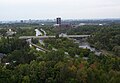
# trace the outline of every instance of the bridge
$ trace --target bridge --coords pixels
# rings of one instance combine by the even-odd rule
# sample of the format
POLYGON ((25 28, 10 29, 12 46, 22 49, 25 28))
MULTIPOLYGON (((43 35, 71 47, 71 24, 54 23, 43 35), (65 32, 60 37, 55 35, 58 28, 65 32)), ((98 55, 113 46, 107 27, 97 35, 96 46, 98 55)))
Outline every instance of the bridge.
MULTIPOLYGON (((19 39, 32 39, 30 38, 37 39, 42 39, 51 38, 55 38, 55 36, 20 36, 19 39)), ((59 36, 62 37, 75 38, 86 38, 90 36, 91 35, 67 35, 65 36, 59 36)))

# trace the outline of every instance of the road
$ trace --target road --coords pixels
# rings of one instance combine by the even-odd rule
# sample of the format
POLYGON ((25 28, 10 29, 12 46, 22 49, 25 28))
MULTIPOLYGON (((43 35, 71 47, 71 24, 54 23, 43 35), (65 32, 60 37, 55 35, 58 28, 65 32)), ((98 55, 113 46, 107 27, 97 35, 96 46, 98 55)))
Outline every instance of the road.
POLYGON ((43 52, 49 52, 49 50, 47 50, 37 45, 32 43, 30 38, 29 40, 28 38, 27 42, 30 42, 28 43, 35 47, 39 49, 43 52))
MULTIPOLYGON (((36 39, 34 38, 39 39, 52 38, 55 38, 55 36, 22 36, 18 38, 21 39, 29 39, 33 38, 36 39)), ((66 36, 62 36, 62 37, 75 38, 85 38, 91 36, 89 35, 68 35, 66 36)))

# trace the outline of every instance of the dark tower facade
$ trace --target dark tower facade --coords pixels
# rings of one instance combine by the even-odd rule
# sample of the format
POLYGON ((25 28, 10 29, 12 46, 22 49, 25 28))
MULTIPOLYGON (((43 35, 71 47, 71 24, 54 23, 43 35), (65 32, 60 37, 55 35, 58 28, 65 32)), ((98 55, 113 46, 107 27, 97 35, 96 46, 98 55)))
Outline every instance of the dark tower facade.
POLYGON ((57 24, 61 25, 61 18, 57 18, 56 21, 57 19, 57 24))

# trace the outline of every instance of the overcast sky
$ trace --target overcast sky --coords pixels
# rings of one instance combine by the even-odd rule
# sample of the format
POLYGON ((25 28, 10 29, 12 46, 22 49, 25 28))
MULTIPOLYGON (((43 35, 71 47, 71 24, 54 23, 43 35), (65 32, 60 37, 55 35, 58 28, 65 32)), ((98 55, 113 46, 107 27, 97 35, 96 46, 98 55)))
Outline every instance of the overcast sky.
POLYGON ((84 19, 101 18, 119 18, 120 16, 120 0, 0 0, 0 20, 12 20, 29 19, 53 19, 57 17, 60 17, 66 19, 84 19))

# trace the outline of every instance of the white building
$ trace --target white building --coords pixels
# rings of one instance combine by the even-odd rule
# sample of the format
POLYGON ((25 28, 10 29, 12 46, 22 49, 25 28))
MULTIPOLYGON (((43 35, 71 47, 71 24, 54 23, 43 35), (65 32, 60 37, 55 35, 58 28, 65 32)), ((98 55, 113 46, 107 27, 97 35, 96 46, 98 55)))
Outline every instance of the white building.
POLYGON ((17 33, 15 32, 10 29, 5 33, 9 36, 11 36, 15 34, 17 33))
POLYGON ((58 37, 67 37, 67 34, 62 33, 58 35, 60 36, 58 37))

